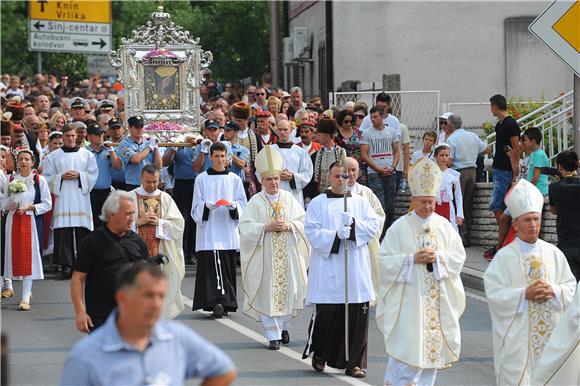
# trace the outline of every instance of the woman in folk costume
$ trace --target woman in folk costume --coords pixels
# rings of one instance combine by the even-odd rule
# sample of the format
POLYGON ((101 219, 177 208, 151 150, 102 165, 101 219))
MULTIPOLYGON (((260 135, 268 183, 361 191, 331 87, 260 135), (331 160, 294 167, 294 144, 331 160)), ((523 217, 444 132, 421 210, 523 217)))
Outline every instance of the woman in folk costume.
POLYGON ((434 151, 435 160, 442 173, 441 180, 441 184, 437 196, 437 202, 435 212, 450 221, 456 231, 459 232, 458 226, 462 224, 464 219, 462 194, 460 184, 460 173, 447 167, 450 154, 450 146, 444 143, 437 146, 434 151))
POLYGON ((5 275, 12 279, 23 279, 22 297, 18 308, 25 311, 30 309, 30 300, 33 280, 44 279, 41 252, 43 226, 42 221, 42 215, 51 209, 51 199, 48 184, 43 177, 31 170, 35 160, 31 150, 26 149, 19 152, 17 156, 17 161, 19 172, 12 175, 9 179, 8 185, 3 195, 2 208, 9 211, 6 220, 5 267, 5 275))
POLYGON ((577 282, 572 274, 564 254, 554 245, 539 239, 544 198, 538 188, 523 178, 507 192, 505 202, 512 215, 517 237, 513 242, 499 250, 484 274, 483 279, 491 317, 495 373, 497 385, 530 385, 544 350, 557 326, 572 302, 577 282))

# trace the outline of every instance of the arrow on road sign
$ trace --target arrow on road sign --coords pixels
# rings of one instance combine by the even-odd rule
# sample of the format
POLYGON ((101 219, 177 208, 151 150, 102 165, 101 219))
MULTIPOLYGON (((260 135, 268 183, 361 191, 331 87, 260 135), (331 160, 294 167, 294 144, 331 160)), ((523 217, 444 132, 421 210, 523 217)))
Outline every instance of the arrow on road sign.
POLYGON ((34 25, 34 26, 38 31, 41 27, 42 29, 45 25, 46 24, 41 24, 40 21, 37 21, 34 25))
POLYGON ((92 42, 92 45, 100 45, 100 49, 102 49, 106 44, 106 43, 101 37, 100 41, 94 42, 92 42))
POLYGON ((46 2, 47 4, 48 0, 37 0, 37 3, 39 3, 41 7, 41 12, 44 12, 44 7, 46 2))

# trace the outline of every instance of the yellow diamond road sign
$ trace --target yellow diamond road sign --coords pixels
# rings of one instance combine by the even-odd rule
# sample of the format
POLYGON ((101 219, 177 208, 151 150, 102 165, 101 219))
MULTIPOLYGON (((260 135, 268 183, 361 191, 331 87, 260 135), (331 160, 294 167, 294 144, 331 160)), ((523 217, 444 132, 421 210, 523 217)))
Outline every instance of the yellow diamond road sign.
POLYGON ((50 0, 28 0, 29 10, 28 27, 29 37, 29 47, 31 51, 88 53, 106 53, 112 49, 111 0, 68 0, 64 1, 50 0))
POLYGON ((580 1, 560 0, 555 1, 529 25, 529 30, 580 77, 580 1))

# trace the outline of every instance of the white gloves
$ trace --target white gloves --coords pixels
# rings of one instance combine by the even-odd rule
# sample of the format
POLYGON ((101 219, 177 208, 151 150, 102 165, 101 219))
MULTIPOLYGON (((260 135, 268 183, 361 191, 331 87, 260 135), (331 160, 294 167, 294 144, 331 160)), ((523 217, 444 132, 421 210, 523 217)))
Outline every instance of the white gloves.
POLYGON ((343 227, 339 227, 337 231, 337 235, 340 240, 345 240, 349 238, 351 230, 351 227, 349 226, 341 226, 343 227))
POLYGON ((105 141, 103 144, 103 146, 107 152, 112 153, 110 152, 114 152, 114 148, 111 141, 105 141))
POLYGON ((350 226, 353 222, 353 217, 347 212, 341 212, 339 214, 341 222, 344 226, 350 226))
POLYGON ((207 154, 209 153, 210 148, 212 144, 211 140, 207 139, 203 139, 201 143, 201 152, 207 154))
POLYGON ((215 205, 215 203, 209 202, 209 201, 205 203, 206 207, 211 211, 215 210, 215 209, 219 208, 219 205, 215 205))
POLYGON ((156 137, 151 137, 148 142, 148 145, 151 150, 153 150, 157 148, 158 147, 159 139, 156 137))
POLYGON ((237 204, 235 201, 233 202, 229 205, 226 207, 230 210, 233 210, 237 208, 237 204))

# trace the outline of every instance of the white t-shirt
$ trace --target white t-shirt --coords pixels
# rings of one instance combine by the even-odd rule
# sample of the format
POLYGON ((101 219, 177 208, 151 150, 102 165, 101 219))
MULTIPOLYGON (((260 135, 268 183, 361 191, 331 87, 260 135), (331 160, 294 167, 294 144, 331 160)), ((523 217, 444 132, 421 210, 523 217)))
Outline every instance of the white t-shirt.
MULTIPOLYGON (((394 129, 399 139, 401 135, 400 122, 398 118, 391 114, 388 114, 383 121, 385 125, 394 129)), ((373 127, 370 117, 369 113, 363 120, 359 129, 360 132, 363 133, 367 130, 373 127)))
MULTIPOLYGON (((362 134, 361 143, 362 144, 368 145, 368 154, 375 164, 381 168, 392 167, 393 159, 392 143, 399 143, 399 138, 394 129, 386 125, 383 130, 376 130, 373 126, 362 134)), ((368 173, 377 173, 375 170, 369 167, 368 169, 368 173)))

